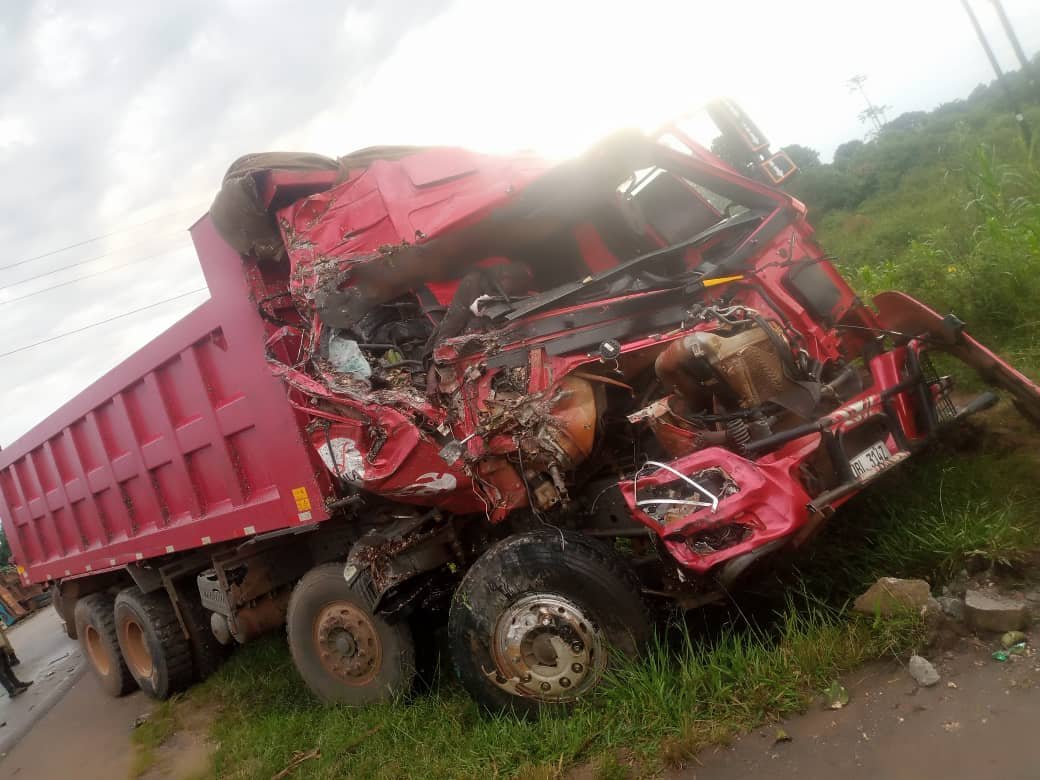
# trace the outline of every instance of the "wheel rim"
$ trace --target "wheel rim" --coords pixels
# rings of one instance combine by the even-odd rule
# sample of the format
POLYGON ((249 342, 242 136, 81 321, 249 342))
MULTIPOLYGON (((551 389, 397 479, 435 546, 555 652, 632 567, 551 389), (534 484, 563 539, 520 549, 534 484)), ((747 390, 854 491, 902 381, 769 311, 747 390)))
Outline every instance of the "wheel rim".
POLYGON ((122 624, 122 643, 125 659, 136 677, 141 678, 149 678, 153 670, 153 662, 142 627, 139 623, 130 617, 122 624))
POLYGON ((362 686, 372 681, 381 669, 382 648, 378 633, 370 615, 363 609, 348 601, 339 601, 328 604, 319 611, 314 624, 314 640, 317 647, 321 665, 325 671, 347 685, 362 686))
POLYGON ((111 669, 111 660, 100 634, 94 626, 87 624, 84 628, 84 635, 85 645, 91 662, 97 672, 103 676, 108 676, 111 669))
POLYGON ((531 594, 518 600, 503 612, 496 624, 492 639, 492 651, 497 670, 487 676, 497 685, 513 694, 550 702, 562 703, 575 700, 592 688, 599 680, 606 665, 607 655, 604 639, 592 620, 573 602, 553 594, 531 594))

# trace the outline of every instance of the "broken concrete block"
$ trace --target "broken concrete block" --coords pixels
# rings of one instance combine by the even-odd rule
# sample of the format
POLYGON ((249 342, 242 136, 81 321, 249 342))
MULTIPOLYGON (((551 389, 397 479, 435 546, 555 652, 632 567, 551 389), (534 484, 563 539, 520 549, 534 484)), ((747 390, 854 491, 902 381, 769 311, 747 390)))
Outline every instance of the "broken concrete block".
POLYGON ((939 682, 940 676, 933 664, 923 657, 918 655, 914 655, 909 659, 908 670, 910 674, 918 684, 924 687, 928 687, 934 685, 939 682))
POLYGON ((884 577, 879 579, 864 593, 855 600, 853 607, 856 611, 872 615, 877 614, 889 616, 911 612, 919 615, 931 599, 930 586, 926 581, 918 579, 904 579, 884 577))
POLYGON ((1026 604, 995 593, 989 593, 977 590, 968 590, 965 595, 965 612, 968 625, 974 629, 999 633, 1020 630, 1026 627, 1028 620, 1028 613, 1026 604))

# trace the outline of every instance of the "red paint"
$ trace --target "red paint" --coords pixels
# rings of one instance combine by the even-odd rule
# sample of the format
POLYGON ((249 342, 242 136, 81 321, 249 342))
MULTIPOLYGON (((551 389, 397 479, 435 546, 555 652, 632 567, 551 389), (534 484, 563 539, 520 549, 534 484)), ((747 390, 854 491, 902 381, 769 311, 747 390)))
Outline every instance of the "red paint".
POLYGON ((301 436, 298 417, 287 403, 285 386, 270 370, 264 354, 265 327, 250 296, 241 258, 218 237, 206 217, 191 230, 211 293, 210 299, 0 453, 0 514, 15 559, 33 582, 80 575, 203 545, 204 536, 213 543, 299 524, 301 511, 292 490, 306 490, 311 522, 327 518, 323 501, 329 485, 327 474, 301 436))

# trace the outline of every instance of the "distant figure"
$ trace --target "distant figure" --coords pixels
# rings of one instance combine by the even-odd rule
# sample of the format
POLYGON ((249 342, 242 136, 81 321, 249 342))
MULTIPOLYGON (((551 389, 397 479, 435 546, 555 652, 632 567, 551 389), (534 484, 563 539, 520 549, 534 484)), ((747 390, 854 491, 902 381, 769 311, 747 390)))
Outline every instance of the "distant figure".
POLYGON ((23 694, 34 682, 23 682, 16 677, 12 667, 20 663, 7 637, 5 627, 0 623, 0 682, 12 699, 23 694))

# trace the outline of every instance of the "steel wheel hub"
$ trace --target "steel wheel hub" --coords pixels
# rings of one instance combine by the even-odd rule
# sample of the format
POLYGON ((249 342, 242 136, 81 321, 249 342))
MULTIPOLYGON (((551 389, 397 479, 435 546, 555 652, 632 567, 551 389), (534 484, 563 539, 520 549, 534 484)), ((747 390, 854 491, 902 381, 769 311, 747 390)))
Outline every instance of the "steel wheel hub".
POLYGON ((350 602, 343 601, 328 604, 318 613, 314 626, 314 637, 322 668, 349 685, 364 685, 373 679, 381 668, 382 648, 377 631, 368 613, 350 602))
POLYGON ((94 626, 89 624, 84 627, 84 634, 85 642, 90 659, 98 673, 107 677, 111 670, 111 661, 108 653, 102 642, 101 636, 94 626))
POLYGON ((595 685, 602 674, 607 658, 604 640, 595 625, 573 602, 553 594, 531 594, 518 600, 502 613, 496 625, 492 639, 492 651, 496 667, 488 676, 497 685, 513 694, 553 702, 565 702, 575 700, 595 685))
POLYGON ((124 652, 124 659, 137 678, 146 679, 152 676, 154 666, 142 626, 134 620, 128 618, 122 626, 122 636, 124 652))

